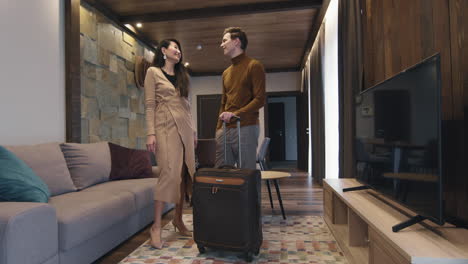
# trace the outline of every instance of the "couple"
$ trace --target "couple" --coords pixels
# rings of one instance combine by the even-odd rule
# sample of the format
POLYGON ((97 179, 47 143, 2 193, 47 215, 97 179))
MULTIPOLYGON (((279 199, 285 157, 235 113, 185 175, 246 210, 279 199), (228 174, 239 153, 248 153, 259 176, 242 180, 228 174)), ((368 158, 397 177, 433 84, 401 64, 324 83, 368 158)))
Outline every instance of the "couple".
MULTIPOLYGON (((194 150, 197 144, 196 133, 192 124, 192 119, 188 99, 189 77, 185 68, 182 64, 182 50, 179 42, 174 39, 162 40, 154 60, 153 66, 148 69, 145 79, 145 105, 147 136, 146 146, 149 151, 154 152, 161 171, 154 193, 155 207, 154 222, 150 230, 151 238, 151 245, 155 248, 161 249, 165 242, 161 239, 161 218, 164 202, 175 203, 175 214, 172 224, 179 233, 186 236, 192 235, 182 221, 182 214, 184 199, 188 199, 191 194, 193 177, 195 170, 195 158, 194 150)), ((241 117, 241 136, 242 140, 241 153, 243 167, 255 169, 256 165, 255 155, 258 142, 259 127, 258 112, 265 102, 265 74, 263 66, 256 60, 246 56, 245 52, 248 42, 245 32, 237 27, 230 27, 224 31, 221 44, 225 56, 231 57, 232 65, 223 72, 223 92, 216 134, 217 147, 216 152, 216 166, 223 164, 235 164, 237 155, 237 132, 234 123, 229 123, 226 135, 228 144, 227 156, 225 159, 223 150, 224 135, 221 128, 223 120, 228 123, 234 115, 241 117)))

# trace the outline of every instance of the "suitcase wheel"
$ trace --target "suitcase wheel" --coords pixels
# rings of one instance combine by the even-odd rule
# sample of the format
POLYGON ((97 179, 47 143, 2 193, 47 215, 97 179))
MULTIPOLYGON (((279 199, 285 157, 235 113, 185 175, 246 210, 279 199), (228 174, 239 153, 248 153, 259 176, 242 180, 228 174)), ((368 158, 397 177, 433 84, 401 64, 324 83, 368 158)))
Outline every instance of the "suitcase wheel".
POLYGON ((249 251, 244 253, 244 257, 247 263, 248 261, 249 263, 252 262, 253 258, 253 253, 249 251))
POLYGON ((201 245, 197 245, 198 249, 201 255, 202 254, 206 252, 206 251, 205 247, 201 245))

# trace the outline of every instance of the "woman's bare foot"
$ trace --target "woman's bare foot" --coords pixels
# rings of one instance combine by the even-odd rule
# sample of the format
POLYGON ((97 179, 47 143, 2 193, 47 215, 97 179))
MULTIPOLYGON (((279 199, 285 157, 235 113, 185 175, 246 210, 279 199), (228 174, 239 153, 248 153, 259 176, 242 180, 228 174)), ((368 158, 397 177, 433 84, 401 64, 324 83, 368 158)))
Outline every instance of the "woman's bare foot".
POLYGON ((161 232, 162 232, 161 228, 159 228, 151 227, 150 232, 151 238, 150 242, 151 246, 157 249, 162 249, 164 244, 164 242, 161 238, 161 232))

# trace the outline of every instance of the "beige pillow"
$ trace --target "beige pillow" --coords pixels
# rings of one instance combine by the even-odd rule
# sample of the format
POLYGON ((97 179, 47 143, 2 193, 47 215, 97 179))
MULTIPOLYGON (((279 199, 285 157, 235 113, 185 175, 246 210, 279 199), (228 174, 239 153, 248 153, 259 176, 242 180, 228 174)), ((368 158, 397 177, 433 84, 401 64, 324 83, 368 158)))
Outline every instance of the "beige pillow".
POLYGON ((71 143, 65 143, 61 144, 61 148, 68 166, 74 185, 80 190, 96 184, 108 181, 111 169, 111 159, 109 147, 107 142, 100 142, 98 143, 85 144, 71 143))
POLYGON ((29 145, 5 146, 9 151, 13 152, 16 156, 22 160, 46 183, 52 196, 74 191, 76 191, 76 188, 73 183, 67 167, 67 164, 60 148, 60 143, 45 143, 47 144, 29 145))

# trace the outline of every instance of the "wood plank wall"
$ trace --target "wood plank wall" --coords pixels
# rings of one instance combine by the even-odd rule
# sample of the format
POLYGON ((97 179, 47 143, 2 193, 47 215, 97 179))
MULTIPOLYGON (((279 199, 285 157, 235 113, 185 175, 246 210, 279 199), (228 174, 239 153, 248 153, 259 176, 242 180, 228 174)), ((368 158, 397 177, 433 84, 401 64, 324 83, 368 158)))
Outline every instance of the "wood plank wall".
POLYGON ((452 70, 452 84, 454 88, 454 119, 458 119, 463 120, 463 116, 459 116, 464 112, 464 108, 468 107, 468 15, 467 17, 468 9, 468 1, 464 0, 450 0, 450 18, 451 48, 452 70))
POLYGON ((467 155, 468 143, 466 139, 466 134, 468 130, 468 59, 468 15, 468 1, 464 0, 449 0, 450 10, 451 60, 451 68, 453 92, 454 121, 455 127, 455 132, 450 135, 453 140, 451 140, 454 158, 462 161, 458 162, 453 170, 453 174, 448 174, 446 182, 446 189, 452 190, 456 190, 454 195, 446 196, 446 205, 449 216, 455 215, 462 218, 468 226, 468 178, 466 175, 468 171, 468 164, 467 155), (458 178, 450 177, 457 174, 458 178))
POLYGON ((363 26, 364 70, 364 87, 368 88, 390 77, 432 55, 437 52, 441 52, 442 87, 442 100, 443 116, 445 120, 454 118, 454 95, 459 93, 452 85, 451 66, 450 17, 448 0, 362 0, 364 13, 363 26))
POLYGON ((466 174, 468 167, 465 155, 465 132, 466 128, 465 114, 468 104, 468 17, 468 0, 360 0, 363 14, 362 20, 363 48, 364 88, 368 88, 419 62, 425 58, 439 52, 441 56, 442 100, 442 108, 444 139, 446 166, 444 184, 447 215, 461 217, 468 223, 468 181, 466 174))
POLYGON ((66 105, 66 142, 70 142, 81 143, 81 80, 80 49, 80 0, 66 0, 65 3, 65 80, 65 91, 66 95, 65 99, 66 105))

